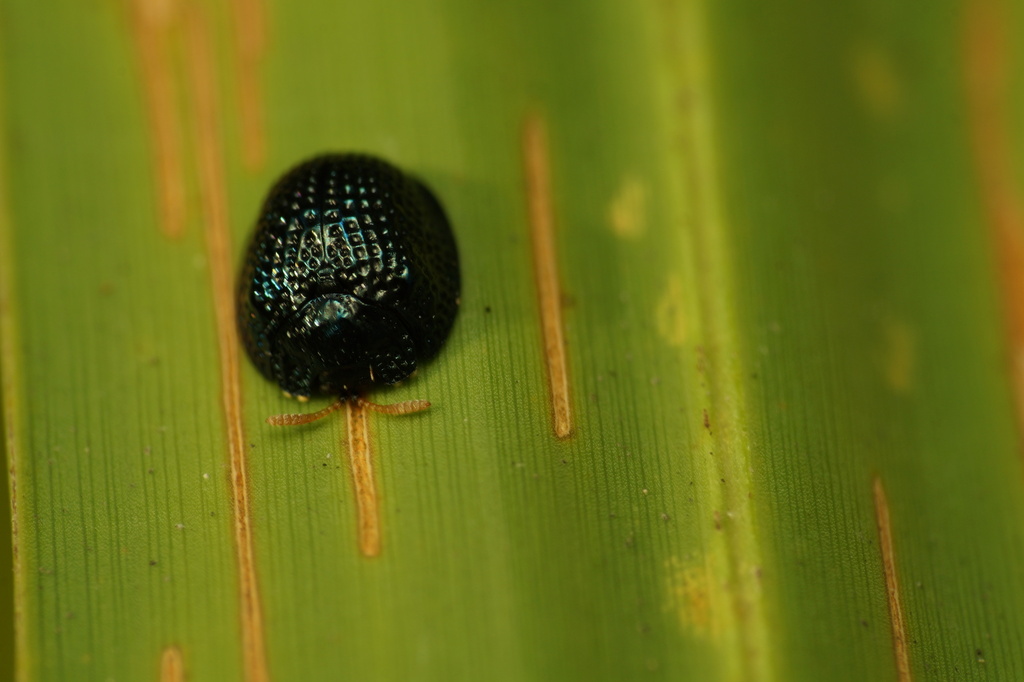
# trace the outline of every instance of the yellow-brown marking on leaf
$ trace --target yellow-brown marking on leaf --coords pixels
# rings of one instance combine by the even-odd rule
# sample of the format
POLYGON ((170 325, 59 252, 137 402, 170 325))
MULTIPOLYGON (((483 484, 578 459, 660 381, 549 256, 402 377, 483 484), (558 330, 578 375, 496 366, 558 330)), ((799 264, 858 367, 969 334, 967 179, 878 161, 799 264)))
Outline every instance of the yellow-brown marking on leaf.
POLYGON ((873 44, 859 44, 853 50, 850 62, 850 68, 856 89, 867 110, 877 119, 893 119, 902 109, 904 95, 903 88, 890 54, 881 47, 873 44))
POLYGON ((183 657, 180 649, 176 646, 171 645, 165 648, 162 653, 160 668, 160 682, 183 682, 186 678, 183 657))
POLYGON ((712 636, 716 634, 713 616, 709 576, 706 567, 698 565, 687 565, 676 557, 672 557, 665 562, 666 578, 666 588, 670 610, 675 613, 682 628, 699 635, 712 636))
POLYGON ((670 346, 679 347, 683 346, 688 338, 686 319, 683 308, 683 284, 678 274, 672 273, 668 277, 663 287, 655 308, 655 321, 658 334, 670 346))
POLYGON ((347 443, 353 486, 357 506, 358 528, 358 541, 360 550, 366 557, 377 557, 381 551, 381 539, 378 502, 367 419, 367 407, 360 401, 349 400, 345 402, 347 443))
POLYGON ((900 393, 907 393, 912 389, 914 380, 914 372, 916 361, 916 336, 912 327, 903 321, 890 321, 885 328, 885 352, 884 371, 886 383, 891 390, 900 393))
POLYGON ((968 0, 965 8, 964 61, 970 140, 992 247, 998 267, 1009 366, 1017 410, 1018 433, 1024 438, 1024 205, 1020 193, 1020 183, 1011 154, 1017 147, 1012 134, 1010 92, 1009 22, 1002 4, 991 0, 968 0))
POLYGON ((219 107, 215 80, 216 64, 213 58, 206 20, 201 5, 190 2, 185 13, 185 22, 190 94, 194 111, 195 147, 202 198, 202 210, 213 297, 221 372, 222 403, 228 440, 235 541, 240 597, 244 677, 249 682, 266 682, 269 678, 266 658, 264 628, 255 565, 250 517, 245 440, 243 428, 241 388, 237 334, 235 324, 233 274, 227 205, 227 187, 222 155, 224 147, 219 128, 219 107))
POLYGON ((130 0, 131 26, 141 70, 140 74, 145 97, 154 167, 154 174, 159 205, 160 226, 166 237, 178 238, 183 233, 186 210, 186 198, 184 168, 182 153, 183 136, 178 93, 175 83, 171 44, 172 34, 179 17, 177 0, 130 0))
POLYGON ((613 232, 618 236, 625 239, 636 239, 643 235, 647 228, 646 219, 647 189, 644 183, 635 176, 625 176, 622 181, 609 206, 608 219, 613 232))
POLYGON ((886 494, 880 477, 876 476, 873 482, 874 502, 884 576, 886 583, 895 661, 897 670, 897 679, 901 682, 911 682, 912 678, 907 645, 907 636, 904 622, 890 521, 890 514, 886 494))
POLYGON ((544 351, 548 374, 554 433, 560 439, 569 438, 573 429, 570 390, 562 315, 562 304, 554 230, 554 220, 551 190, 549 149, 545 119, 535 111, 527 116, 524 122, 522 144, 528 209, 536 285, 538 292, 544 351))

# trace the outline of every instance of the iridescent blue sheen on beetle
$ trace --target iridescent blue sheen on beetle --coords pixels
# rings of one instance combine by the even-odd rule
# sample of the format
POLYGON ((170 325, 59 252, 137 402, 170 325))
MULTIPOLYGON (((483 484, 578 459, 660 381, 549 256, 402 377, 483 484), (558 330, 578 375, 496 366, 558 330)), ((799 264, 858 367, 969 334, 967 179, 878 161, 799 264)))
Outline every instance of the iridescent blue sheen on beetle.
POLYGON ((246 349, 260 371, 287 392, 300 398, 312 395, 357 396, 375 384, 395 384, 409 376, 419 364, 435 355, 449 334, 457 311, 460 287, 459 263, 455 243, 447 218, 435 197, 423 184, 384 161, 365 155, 333 154, 308 160, 285 174, 271 190, 262 208, 239 281, 239 327, 246 349))

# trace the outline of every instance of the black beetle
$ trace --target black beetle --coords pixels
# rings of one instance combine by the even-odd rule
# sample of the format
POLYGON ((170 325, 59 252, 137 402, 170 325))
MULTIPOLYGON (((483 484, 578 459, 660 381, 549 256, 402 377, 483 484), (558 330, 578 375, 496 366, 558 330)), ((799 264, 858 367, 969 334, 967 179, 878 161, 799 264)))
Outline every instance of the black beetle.
MULTIPOLYGON (((273 187, 263 205, 239 280, 239 329, 248 353, 263 375, 277 382, 286 393, 302 398, 325 393, 341 398, 325 414, 375 385, 399 383, 439 351, 453 324, 459 303, 460 279, 458 256, 450 225, 438 201, 423 184, 380 159, 358 154, 329 154, 310 159, 287 172, 273 187)), ((271 423, 304 423, 312 418, 285 415, 271 423)), ((412 411, 430 403, 414 401, 391 411, 412 411)))

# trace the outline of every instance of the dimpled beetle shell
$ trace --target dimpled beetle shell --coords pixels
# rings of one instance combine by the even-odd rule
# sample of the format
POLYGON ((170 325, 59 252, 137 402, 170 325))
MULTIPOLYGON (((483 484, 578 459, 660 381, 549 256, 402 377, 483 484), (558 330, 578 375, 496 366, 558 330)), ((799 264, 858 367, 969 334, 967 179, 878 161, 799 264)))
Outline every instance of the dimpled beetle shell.
POLYGON ((289 394, 302 397, 320 393, 353 397, 374 384, 394 384, 408 377, 421 362, 435 356, 449 333, 457 311, 460 283, 457 252, 451 229, 439 203, 425 186, 384 161, 368 156, 346 154, 319 156, 296 167, 279 180, 265 201, 239 282, 239 328, 247 350, 259 370, 289 394))

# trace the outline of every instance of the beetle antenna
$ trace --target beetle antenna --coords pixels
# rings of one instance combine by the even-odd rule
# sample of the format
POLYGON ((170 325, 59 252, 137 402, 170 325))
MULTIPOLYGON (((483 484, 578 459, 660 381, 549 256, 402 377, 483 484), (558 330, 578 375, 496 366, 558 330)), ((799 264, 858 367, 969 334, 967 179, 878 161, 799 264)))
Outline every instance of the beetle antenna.
POLYGON ((390 415, 405 415, 425 411, 432 405, 428 400, 411 400, 384 405, 371 402, 361 397, 355 397, 356 402, 368 409, 380 413, 390 415))
POLYGON ((343 407, 347 399, 339 398, 333 403, 325 408, 313 413, 283 414, 275 415, 267 418, 266 423, 276 426, 290 426, 308 424, 323 418, 343 407))

